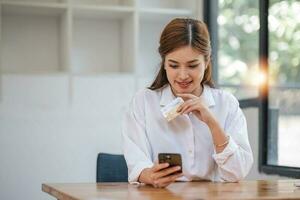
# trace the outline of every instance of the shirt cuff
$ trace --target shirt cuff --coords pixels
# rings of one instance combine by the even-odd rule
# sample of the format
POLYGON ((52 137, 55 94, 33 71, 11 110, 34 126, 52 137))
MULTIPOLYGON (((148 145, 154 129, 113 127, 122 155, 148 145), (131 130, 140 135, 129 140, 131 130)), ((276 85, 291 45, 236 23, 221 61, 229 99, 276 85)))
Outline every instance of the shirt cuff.
POLYGON ((141 162, 136 165, 135 166, 131 171, 128 178, 129 183, 134 184, 138 183, 138 179, 143 169, 144 170, 146 168, 150 168, 154 165, 153 164, 152 162, 141 162))
POLYGON ((214 152, 213 156, 214 159, 218 165, 224 165, 225 163, 232 154, 233 156, 234 152, 238 149, 238 146, 232 138, 230 136, 229 141, 229 142, 223 151, 219 153, 215 153, 217 152, 214 150, 215 154, 214 152))

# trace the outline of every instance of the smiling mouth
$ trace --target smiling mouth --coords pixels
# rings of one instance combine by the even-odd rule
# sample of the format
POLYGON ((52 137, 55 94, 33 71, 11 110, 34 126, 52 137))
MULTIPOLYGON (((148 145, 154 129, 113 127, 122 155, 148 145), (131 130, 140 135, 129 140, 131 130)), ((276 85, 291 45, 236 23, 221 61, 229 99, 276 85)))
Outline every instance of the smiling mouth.
POLYGON ((181 87, 185 87, 189 86, 192 82, 192 81, 188 82, 177 82, 177 84, 181 87))

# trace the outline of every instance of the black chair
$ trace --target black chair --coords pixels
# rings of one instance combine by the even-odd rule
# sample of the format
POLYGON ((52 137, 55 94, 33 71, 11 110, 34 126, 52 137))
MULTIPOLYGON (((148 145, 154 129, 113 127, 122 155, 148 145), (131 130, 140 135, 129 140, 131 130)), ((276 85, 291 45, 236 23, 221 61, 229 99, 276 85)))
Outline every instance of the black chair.
POLYGON ((98 154, 97 163, 97 169, 96 182, 128 182, 128 170, 127 165, 125 159, 123 155, 117 155, 104 153, 100 153, 98 154))

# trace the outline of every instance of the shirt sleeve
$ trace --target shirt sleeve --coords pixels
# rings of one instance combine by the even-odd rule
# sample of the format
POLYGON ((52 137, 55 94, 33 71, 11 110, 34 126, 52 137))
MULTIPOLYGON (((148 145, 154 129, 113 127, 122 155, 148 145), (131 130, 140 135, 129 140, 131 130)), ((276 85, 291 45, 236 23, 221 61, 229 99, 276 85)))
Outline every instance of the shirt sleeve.
POLYGON ((214 153, 213 157, 218 167, 217 173, 218 173, 218 181, 227 182, 236 182, 243 179, 249 172, 252 166, 253 162, 253 154, 249 143, 247 129, 247 125, 245 117, 242 111, 239 107, 239 104, 235 97, 229 96, 228 100, 230 100, 229 107, 229 113, 226 119, 224 129, 225 133, 229 135, 229 142, 223 151, 219 153, 214 153))
POLYGON ((145 124, 145 118, 143 106, 144 106, 143 97, 141 94, 135 97, 132 101, 127 112, 126 113, 123 120, 122 130, 123 150, 124 155, 128 168, 128 180, 130 183, 137 182, 140 174, 143 169, 152 167, 153 163, 151 159, 151 150, 148 139, 146 135, 145 124))

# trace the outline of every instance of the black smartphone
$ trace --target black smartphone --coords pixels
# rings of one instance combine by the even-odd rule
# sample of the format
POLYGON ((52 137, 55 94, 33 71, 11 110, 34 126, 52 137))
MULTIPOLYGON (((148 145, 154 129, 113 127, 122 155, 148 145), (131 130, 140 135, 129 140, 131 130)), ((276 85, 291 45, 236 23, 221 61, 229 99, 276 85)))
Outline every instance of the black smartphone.
POLYGON ((181 167, 180 171, 174 172, 177 173, 182 173, 182 163, 181 155, 177 153, 159 153, 158 156, 159 164, 164 163, 169 163, 169 167, 178 166, 180 166, 181 167))

